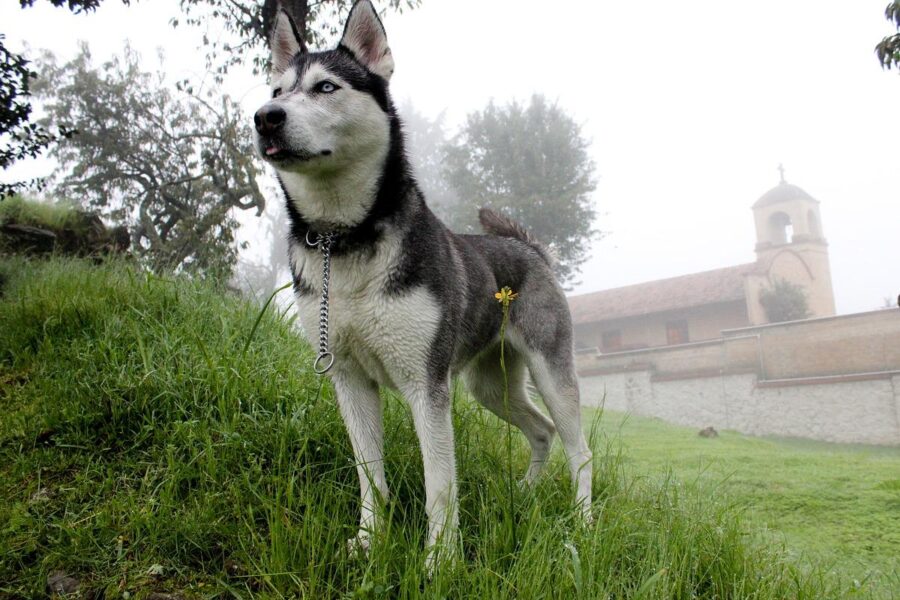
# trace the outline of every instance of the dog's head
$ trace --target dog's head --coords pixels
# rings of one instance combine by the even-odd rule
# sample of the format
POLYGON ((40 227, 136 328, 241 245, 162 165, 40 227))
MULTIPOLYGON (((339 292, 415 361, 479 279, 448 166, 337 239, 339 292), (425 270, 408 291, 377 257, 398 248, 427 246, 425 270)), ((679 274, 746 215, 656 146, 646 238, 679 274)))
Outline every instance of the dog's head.
POLYGON ((341 40, 336 49, 322 52, 308 52, 295 24, 284 10, 278 12, 271 39, 271 99, 254 114, 257 148, 263 158, 274 165, 282 175, 323 175, 340 172, 368 159, 383 159, 390 142, 391 102, 388 93, 388 82, 394 67, 384 28, 369 0, 360 0, 352 8, 341 40))

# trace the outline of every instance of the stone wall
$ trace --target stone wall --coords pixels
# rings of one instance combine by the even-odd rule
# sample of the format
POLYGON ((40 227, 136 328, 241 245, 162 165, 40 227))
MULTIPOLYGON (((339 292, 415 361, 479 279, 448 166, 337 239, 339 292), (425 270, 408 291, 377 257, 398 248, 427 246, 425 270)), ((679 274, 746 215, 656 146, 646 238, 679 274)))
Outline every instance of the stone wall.
POLYGON ((584 404, 661 418, 671 422, 691 426, 731 429, 750 434, 802 437, 835 442, 900 445, 900 308, 866 313, 725 331, 720 340, 602 355, 581 353, 577 356, 584 404))

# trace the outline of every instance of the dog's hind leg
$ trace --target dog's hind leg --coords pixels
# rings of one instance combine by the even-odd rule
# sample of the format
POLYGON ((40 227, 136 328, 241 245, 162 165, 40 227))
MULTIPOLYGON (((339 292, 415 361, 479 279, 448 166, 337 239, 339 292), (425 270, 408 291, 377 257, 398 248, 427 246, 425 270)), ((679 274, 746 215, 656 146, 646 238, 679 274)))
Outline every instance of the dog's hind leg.
POLYGON ((571 475, 576 491, 576 501, 580 506, 586 519, 591 520, 592 454, 586 442, 581 423, 579 389, 572 359, 571 352, 562 352, 548 356, 536 351, 526 351, 526 358, 533 380, 548 409, 562 441, 571 475))
POLYGON ((525 481, 530 484, 537 478, 546 462, 555 432, 554 425, 529 398, 526 387, 527 373, 523 356, 508 344, 504 350, 504 360, 508 374, 509 405, 504 407, 504 385, 503 376, 500 366, 500 346, 497 344, 473 360, 464 372, 464 376, 467 388, 480 403, 500 418, 522 430, 532 449, 530 464, 525 476, 525 481))
POLYGON ((356 538, 349 541, 352 550, 368 551, 370 533, 378 526, 380 517, 380 503, 387 499, 388 491, 384 469, 382 404, 377 385, 361 371, 351 365, 336 367, 332 377, 335 387, 339 408, 348 432, 353 450, 360 484, 361 498, 360 528, 356 538))

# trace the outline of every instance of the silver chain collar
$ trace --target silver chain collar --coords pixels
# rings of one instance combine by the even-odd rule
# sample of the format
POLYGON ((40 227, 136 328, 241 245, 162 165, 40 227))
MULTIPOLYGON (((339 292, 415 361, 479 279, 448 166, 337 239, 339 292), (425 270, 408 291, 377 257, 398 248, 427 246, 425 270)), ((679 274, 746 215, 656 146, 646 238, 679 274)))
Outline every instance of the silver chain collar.
POLYGON ((323 261, 322 280, 322 290, 319 321, 319 352, 313 363, 314 373, 321 375, 329 371, 334 363, 334 354, 328 350, 329 334, 328 330, 329 312, 329 289, 331 249, 336 236, 333 232, 317 233, 314 241, 310 239, 310 230, 306 235, 306 242, 308 246, 318 248, 321 252, 323 261))

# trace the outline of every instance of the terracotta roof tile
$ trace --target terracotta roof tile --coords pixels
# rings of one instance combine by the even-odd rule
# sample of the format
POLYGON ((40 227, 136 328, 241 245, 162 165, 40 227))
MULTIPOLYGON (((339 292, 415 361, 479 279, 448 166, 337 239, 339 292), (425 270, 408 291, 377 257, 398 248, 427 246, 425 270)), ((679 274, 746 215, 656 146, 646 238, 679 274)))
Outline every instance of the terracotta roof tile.
POLYGON ((757 267, 756 262, 741 265, 648 282, 581 295, 569 297, 568 300, 574 323, 579 324, 637 316, 716 303, 744 300, 744 276, 755 271, 757 267))

